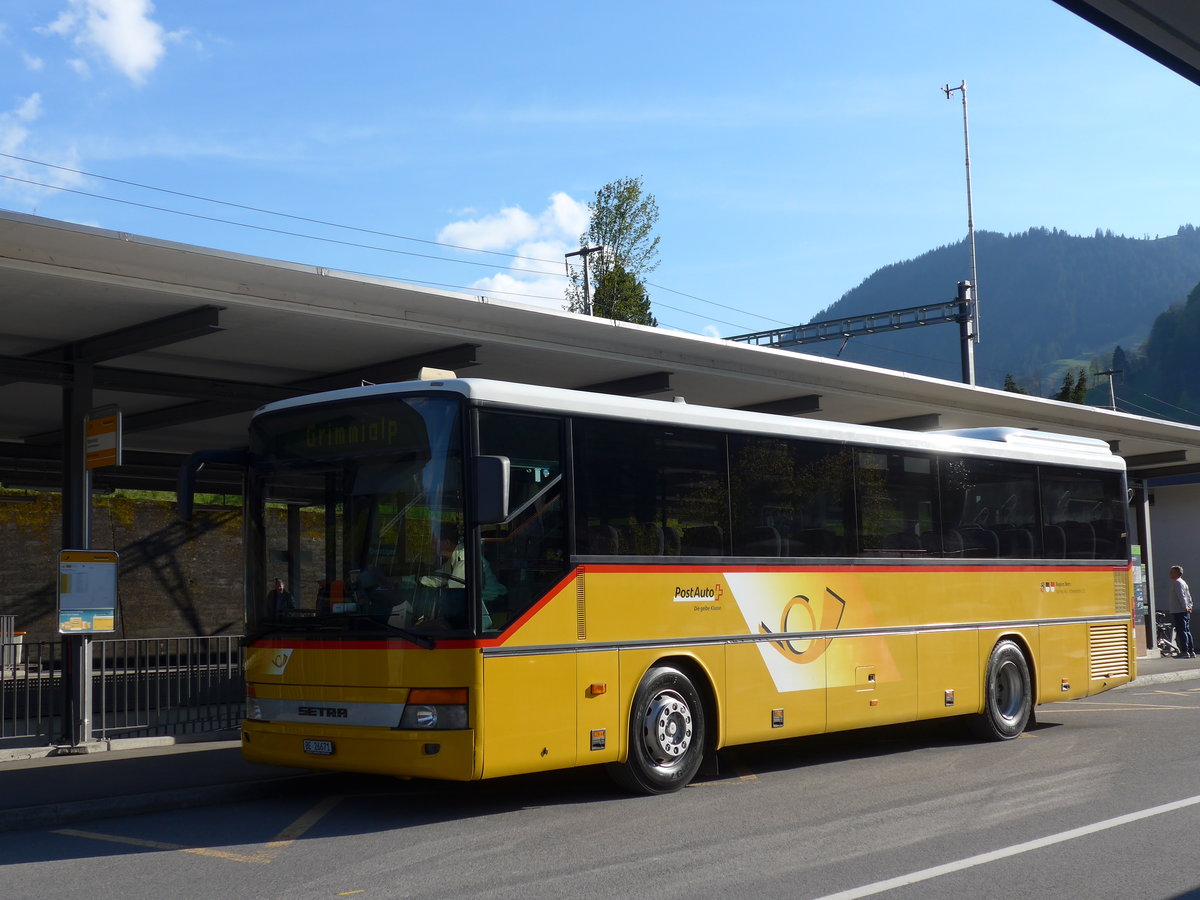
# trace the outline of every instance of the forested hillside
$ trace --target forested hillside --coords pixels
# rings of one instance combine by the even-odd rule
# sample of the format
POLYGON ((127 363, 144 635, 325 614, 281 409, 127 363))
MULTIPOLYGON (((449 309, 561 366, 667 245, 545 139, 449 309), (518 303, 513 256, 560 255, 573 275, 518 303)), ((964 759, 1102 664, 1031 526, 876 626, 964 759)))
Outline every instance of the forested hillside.
MULTIPOLYGON (((1110 360, 1114 347, 1136 348, 1145 340, 1160 313, 1183 302, 1200 282, 1200 231, 1190 225, 1167 237, 1131 238, 1104 232, 1086 238, 1040 227, 1013 236, 981 231, 976 237, 981 309, 981 342, 976 349, 977 382, 983 386, 1002 387, 1008 372, 1031 394, 1050 396, 1058 389, 1068 366, 1085 366, 1095 357, 1110 360)), ((958 281, 969 279, 969 255, 965 240, 880 269, 815 317, 814 321, 952 300, 958 281)), ((958 330, 955 325, 938 325, 853 339, 840 355, 844 359, 956 380, 960 377, 958 330)), ((832 357, 839 349, 836 342, 805 346, 802 350, 832 357)), ((1194 339, 1187 351, 1200 360, 1200 346, 1194 339)), ((1200 305, 1194 312, 1200 330, 1200 305)))
MULTIPOLYGON (((1200 285, 1190 292, 1185 303, 1176 304, 1156 318, 1145 344, 1133 352, 1120 351, 1112 368, 1123 370, 1123 375, 1117 376, 1115 390, 1118 408, 1131 412, 1200 425, 1200 285)), ((1105 401, 1108 397, 1098 398, 1094 392, 1089 400, 1094 403, 1105 401)))

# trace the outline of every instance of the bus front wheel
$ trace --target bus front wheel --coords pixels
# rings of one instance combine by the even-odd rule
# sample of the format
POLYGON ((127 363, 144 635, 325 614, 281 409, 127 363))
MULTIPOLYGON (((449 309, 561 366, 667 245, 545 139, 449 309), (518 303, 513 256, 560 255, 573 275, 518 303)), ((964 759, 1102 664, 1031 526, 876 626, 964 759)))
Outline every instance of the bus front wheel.
POLYGON ((1023 732, 1031 717, 1032 709, 1032 694, 1030 672, 1025 656, 1014 642, 1005 640, 998 643, 993 650, 988 662, 985 679, 984 712, 974 721, 976 734, 987 740, 1009 740, 1017 737, 1023 732))
POLYGON ((628 759, 624 764, 616 764, 611 771, 616 781, 625 788, 638 793, 661 794, 679 790, 691 781, 702 762, 706 733, 705 711, 699 693, 686 674, 672 667, 660 666, 647 672, 636 692, 630 716, 628 759))

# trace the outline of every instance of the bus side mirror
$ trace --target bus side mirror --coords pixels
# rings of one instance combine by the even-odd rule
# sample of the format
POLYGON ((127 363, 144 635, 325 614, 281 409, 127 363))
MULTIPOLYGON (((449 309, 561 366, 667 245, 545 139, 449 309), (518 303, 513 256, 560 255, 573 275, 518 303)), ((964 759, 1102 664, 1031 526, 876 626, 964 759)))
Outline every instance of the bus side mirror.
POLYGON ((195 452, 189 456, 180 470, 177 489, 177 507, 179 519, 186 522, 191 520, 192 516, 196 477, 202 467, 209 462, 245 467, 248 463, 248 453, 244 450, 207 450, 195 452))
POLYGON ((476 492, 476 523, 482 525, 499 524, 507 520, 509 509, 510 458, 502 456, 479 456, 474 458, 474 469, 476 492))

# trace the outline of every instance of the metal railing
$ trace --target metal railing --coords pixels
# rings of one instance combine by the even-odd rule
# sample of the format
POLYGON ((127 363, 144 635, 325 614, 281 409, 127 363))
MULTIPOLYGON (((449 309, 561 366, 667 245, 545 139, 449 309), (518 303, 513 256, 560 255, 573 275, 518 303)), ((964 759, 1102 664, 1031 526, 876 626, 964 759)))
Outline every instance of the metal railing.
MULTIPOLYGON (((193 734, 237 728, 244 710, 243 656, 240 635, 157 639, 99 639, 92 641, 92 738, 99 740, 142 736, 193 734)), ((64 741, 64 700, 62 643, 48 642, 0 644, 0 747, 38 743, 56 743, 64 741)))

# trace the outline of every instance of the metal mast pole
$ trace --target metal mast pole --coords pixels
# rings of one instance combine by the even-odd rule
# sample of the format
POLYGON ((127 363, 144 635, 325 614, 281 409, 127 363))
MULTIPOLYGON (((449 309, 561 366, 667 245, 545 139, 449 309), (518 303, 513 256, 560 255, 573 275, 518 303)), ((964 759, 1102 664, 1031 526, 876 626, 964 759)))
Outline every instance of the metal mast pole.
POLYGON ((1108 384, 1110 391, 1110 407, 1114 412, 1117 409, 1115 395, 1113 376, 1117 374, 1123 374, 1123 370, 1110 370, 1098 371, 1096 374, 1108 376, 1108 384))
POLYGON ((569 258, 575 256, 582 256, 583 263, 584 301, 584 311, 586 315, 591 316, 592 312, 590 293, 590 281, 588 269, 588 257, 591 253, 600 251, 603 247, 597 246, 590 247, 584 246, 580 250, 564 254, 565 258, 569 258))
POLYGON ((971 285, 973 289, 974 332, 973 341, 978 344, 980 331, 978 305, 978 280, 977 276, 975 236, 973 217, 968 118, 967 90, 964 79, 958 87, 952 88, 948 84, 942 89, 949 100, 953 92, 957 91, 961 93, 963 113, 968 226, 971 275, 971 285))

